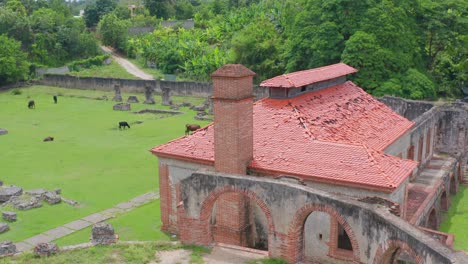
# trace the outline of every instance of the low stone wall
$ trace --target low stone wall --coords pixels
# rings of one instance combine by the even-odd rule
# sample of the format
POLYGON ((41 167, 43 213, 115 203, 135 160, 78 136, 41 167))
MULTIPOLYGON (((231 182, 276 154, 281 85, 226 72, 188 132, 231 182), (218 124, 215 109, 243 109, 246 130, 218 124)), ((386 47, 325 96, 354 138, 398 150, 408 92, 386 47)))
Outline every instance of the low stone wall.
MULTIPOLYGON (((67 75, 61 75, 45 74, 42 80, 38 81, 38 84, 52 86, 67 88, 82 89, 96 90, 113 91, 115 86, 118 85, 123 92, 138 93, 144 93, 147 86, 152 87, 155 94, 162 94, 163 89, 169 89, 171 95, 180 96, 207 97, 212 96, 212 83, 204 82, 185 82, 175 81, 153 80, 135 80, 111 78, 87 77, 78 77, 67 75)), ((257 99, 263 98, 268 96, 268 90, 261 87, 254 87, 254 93, 257 99)))

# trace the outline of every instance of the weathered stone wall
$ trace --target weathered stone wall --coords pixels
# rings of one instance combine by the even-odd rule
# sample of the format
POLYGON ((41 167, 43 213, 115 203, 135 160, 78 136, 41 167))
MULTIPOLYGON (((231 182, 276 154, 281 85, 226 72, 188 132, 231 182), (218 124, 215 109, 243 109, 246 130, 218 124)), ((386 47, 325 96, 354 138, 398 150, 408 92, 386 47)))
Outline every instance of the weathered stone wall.
POLYGON ((413 120, 421 115, 433 107, 434 105, 428 102, 418 101, 409 100, 396 97, 386 96, 377 99, 385 104, 391 108, 396 112, 401 115, 410 120, 413 120))
MULTIPOLYGON (((96 90, 113 91, 115 85, 119 85, 123 92, 144 93, 146 86, 153 87, 154 94, 162 94, 162 89, 166 88, 170 89, 171 95, 182 96, 207 97, 212 96, 212 84, 205 82, 186 82, 174 81, 152 80, 135 80, 111 78, 87 77, 78 77, 67 75, 59 75, 45 74, 42 80, 38 81, 38 84, 67 88, 82 89, 96 90)), ((260 87, 254 87, 254 94, 257 100, 268 96, 268 89, 260 87)))
MULTIPOLYGON (((209 244, 213 242, 211 234, 210 223, 213 205, 220 196, 226 193, 239 193, 248 197, 261 207, 267 218, 269 238, 269 254, 273 257, 283 257, 290 263, 300 262, 304 257, 303 246, 304 222, 312 212, 321 212, 326 213, 336 220, 346 230, 353 247, 352 255, 350 261, 361 263, 380 263, 381 259, 398 248, 402 248, 414 256, 416 263, 468 263, 467 255, 456 253, 405 221, 378 207, 365 204, 343 196, 335 195, 308 187, 259 177, 238 176, 208 172, 206 173, 195 173, 182 181, 178 190, 178 222, 181 240, 186 243, 209 244), (280 197, 270 194, 282 194, 280 197)), ((331 232, 337 231, 332 228, 331 232)))

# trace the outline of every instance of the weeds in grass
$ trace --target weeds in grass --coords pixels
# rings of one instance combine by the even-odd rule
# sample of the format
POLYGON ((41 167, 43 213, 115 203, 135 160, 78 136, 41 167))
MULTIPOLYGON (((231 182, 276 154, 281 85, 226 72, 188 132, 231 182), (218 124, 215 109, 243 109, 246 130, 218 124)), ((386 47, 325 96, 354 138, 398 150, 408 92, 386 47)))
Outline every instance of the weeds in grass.
POLYGON ((22 93, 20 89, 14 88, 16 89, 14 89, 10 92, 14 95, 21 95, 22 93))
POLYGON ((206 254, 208 254, 212 251, 210 250, 212 249, 201 246, 195 245, 185 245, 181 248, 192 251, 191 255, 190 262, 196 264, 202 264, 204 263, 203 259, 203 255, 206 254))
POLYGON ((287 263, 284 259, 278 258, 264 258, 266 259, 261 259, 248 262, 246 263, 249 264, 287 264, 287 263))

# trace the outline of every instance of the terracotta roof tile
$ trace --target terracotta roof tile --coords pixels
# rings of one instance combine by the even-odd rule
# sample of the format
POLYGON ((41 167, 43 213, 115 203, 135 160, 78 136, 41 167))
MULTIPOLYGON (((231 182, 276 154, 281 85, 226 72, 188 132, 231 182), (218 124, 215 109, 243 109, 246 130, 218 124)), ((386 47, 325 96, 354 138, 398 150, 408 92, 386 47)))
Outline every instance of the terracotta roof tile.
MULTIPOLYGON (((266 98, 255 103, 254 108, 254 158, 249 167, 255 170, 287 175, 296 175, 307 179, 337 184, 358 186, 365 188, 392 191, 401 184, 417 165, 415 161, 405 160, 385 154, 381 151, 409 129, 413 123, 393 112, 387 107, 373 98, 351 82, 346 83, 293 98, 281 100, 266 98)), ((188 136, 183 137, 151 149, 157 156, 166 156, 210 163, 214 163, 214 128, 212 124, 188 136)))
POLYGON ((211 77, 231 77, 236 78, 256 75, 257 74, 244 66, 240 64, 226 64, 211 74, 211 77))
POLYGON ((299 87, 335 78, 347 75, 358 71, 356 69, 343 63, 339 63, 318 68, 295 72, 278 76, 264 81, 259 85, 262 87, 273 87, 292 88, 299 87))

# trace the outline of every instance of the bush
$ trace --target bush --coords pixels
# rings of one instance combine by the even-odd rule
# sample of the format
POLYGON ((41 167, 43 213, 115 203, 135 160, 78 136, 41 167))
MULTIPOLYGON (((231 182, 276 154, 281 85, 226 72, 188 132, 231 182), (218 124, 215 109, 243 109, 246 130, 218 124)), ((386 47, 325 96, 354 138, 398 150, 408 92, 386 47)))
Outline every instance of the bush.
POLYGON ((81 69, 86 68, 90 68, 93 66, 101 66, 105 60, 109 58, 110 56, 110 54, 103 54, 105 55, 100 55, 86 59, 72 62, 68 66, 71 72, 72 71, 78 71, 81 69))
POLYGON ((22 93, 20 89, 14 88, 16 89, 14 89, 10 92, 14 95, 21 95, 22 93))

